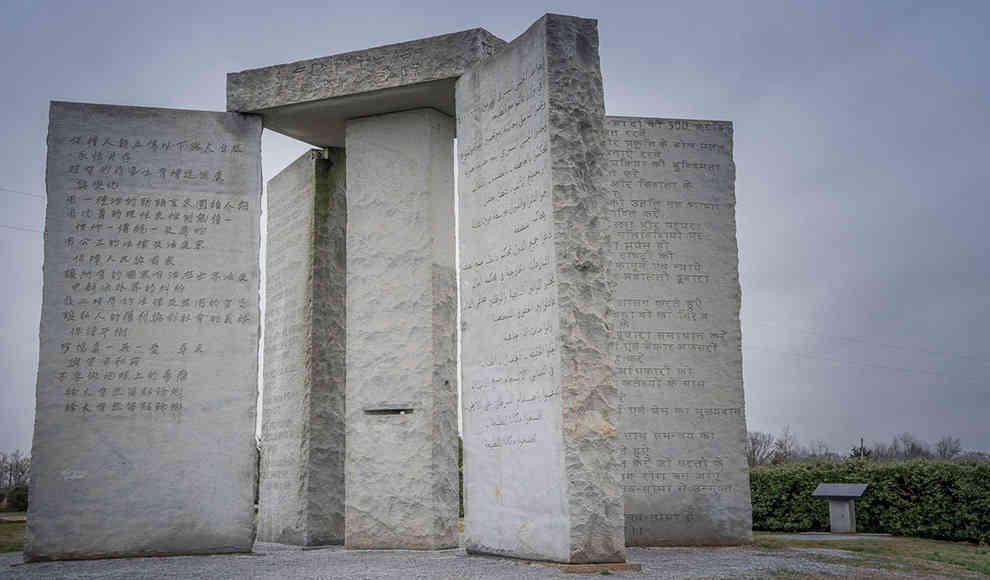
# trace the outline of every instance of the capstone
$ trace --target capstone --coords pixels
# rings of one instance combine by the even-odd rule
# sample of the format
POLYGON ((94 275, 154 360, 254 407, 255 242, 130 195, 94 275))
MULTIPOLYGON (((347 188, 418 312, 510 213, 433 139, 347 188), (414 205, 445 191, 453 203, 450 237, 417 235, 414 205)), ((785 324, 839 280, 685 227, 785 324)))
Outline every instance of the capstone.
POLYGON ((430 107, 450 116, 454 115, 454 81, 467 69, 495 53, 505 42, 480 28, 330 56, 227 74, 227 110, 254 113, 263 116, 265 127, 319 147, 343 147, 345 143, 345 126, 349 119, 430 107))

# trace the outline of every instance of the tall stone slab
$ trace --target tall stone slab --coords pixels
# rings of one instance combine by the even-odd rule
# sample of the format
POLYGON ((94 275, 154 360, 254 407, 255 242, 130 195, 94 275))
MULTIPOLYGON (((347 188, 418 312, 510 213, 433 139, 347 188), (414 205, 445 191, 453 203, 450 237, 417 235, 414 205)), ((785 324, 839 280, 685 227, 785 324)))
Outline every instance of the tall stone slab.
POLYGON ((617 437, 616 394, 609 357, 607 315, 612 300, 603 237, 606 219, 604 111, 596 21, 548 14, 492 58, 461 76, 456 85, 459 170, 459 207, 466 547, 469 551, 565 562, 613 562, 625 560, 622 496, 616 459, 617 437))
POLYGON ((255 432, 259 311, 260 118, 236 114, 109 106, 56 102, 51 104, 46 178, 48 197, 39 367, 31 481, 32 495, 24 554, 28 561, 63 559, 250 551, 254 540, 255 432))
POLYGON ((309 546, 344 542, 344 422, 346 250, 345 156, 342 149, 308 151, 268 183, 265 332, 259 511, 259 540, 309 546))
POLYGON ((611 345, 620 397, 620 462, 625 501, 627 545, 736 544, 751 541, 751 503, 747 461, 740 326, 740 294, 735 219, 733 128, 730 122, 624 117, 606 118, 611 198, 610 266, 616 280, 614 336, 611 345))
POLYGON ((346 129, 348 198, 347 205, 347 300, 346 477, 345 544, 350 548, 389 548, 434 549, 457 546, 458 485, 457 464, 456 312, 453 185, 453 119, 431 108, 350 120, 346 129))

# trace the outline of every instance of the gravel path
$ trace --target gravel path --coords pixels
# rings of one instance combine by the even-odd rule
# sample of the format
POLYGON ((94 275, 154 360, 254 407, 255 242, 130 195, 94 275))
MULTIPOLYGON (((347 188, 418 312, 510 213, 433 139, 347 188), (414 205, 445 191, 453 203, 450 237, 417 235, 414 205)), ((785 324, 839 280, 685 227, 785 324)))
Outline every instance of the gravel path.
MULTIPOLYGON (((483 579, 508 578, 519 580, 546 578, 581 578, 556 569, 503 558, 468 556, 462 549, 431 552, 403 551, 352 551, 337 547, 324 549, 306 550, 274 544, 257 543, 254 554, 206 556, 193 556, 24 564, 20 553, 0 553, 0 579, 46 579, 53 578, 134 580, 147 578, 164 579, 288 579, 375 578, 483 579)), ((764 578, 774 571, 818 576, 877 577, 894 575, 888 572, 837 563, 820 561, 821 551, 790 550, 772 551, 749 547, 726 548, 629 548, 627 558, 629 562, 642 564, 643 572, 612 572, 614 576, 648 578, 764 578)))

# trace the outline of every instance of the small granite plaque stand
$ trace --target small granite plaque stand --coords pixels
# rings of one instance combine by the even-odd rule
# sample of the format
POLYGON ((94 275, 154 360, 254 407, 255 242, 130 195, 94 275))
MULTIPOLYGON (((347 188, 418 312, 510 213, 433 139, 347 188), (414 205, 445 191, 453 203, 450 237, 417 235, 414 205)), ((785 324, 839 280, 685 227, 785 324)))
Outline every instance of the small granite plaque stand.
POLYGON ((861 497, 867 488, 868 484, 820 483, 812 495, 829 500, 830 528, 831 533, 856 533, 855 514, 855 500, 861 497))
POLYGON ((345 200, 345 159, 343 149, 310 150, 268 182, 265 327, 259 511, 259 537, 261 541, 308 546, 342 543, 344 536, 344 429, 346 213, 345 200))
POLYGON ((457 80, 457 126, 458 130, 465 514, 465 546, 471 552, 571 563, 621 562, 625 561, 622 496, 616 459, 617 433, 616 394, 609 357, 607 315, 612 297, 605 254, 604 109, 596 21, 548 14, 492 57, 457 80))

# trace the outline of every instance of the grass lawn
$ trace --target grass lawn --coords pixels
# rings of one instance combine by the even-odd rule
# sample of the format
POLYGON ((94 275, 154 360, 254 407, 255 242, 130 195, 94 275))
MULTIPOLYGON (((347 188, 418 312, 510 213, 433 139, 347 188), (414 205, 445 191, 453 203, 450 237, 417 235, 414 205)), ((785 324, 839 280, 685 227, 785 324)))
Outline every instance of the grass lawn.
POLYGON ((955 576, 959 575, 973 577, 977 574, 990 575, 990 547, 970 544, 905 537, 893 537, 887 540, 858 540, 818 541, 781 540, 772 537, 774 533, 754 532, 754 545, 766 549, 790 549, 813 548, 840 549, 858 554, 862 558, 856 560, 819 556, 826 561, 882 568, 893 572, 926 573, 955 576))
MULTIPOLYGON (((0 552, 15 552, 23 550, 25 523, 0 523, 0 552)), ((7 516, 12 514, 3 514, 7 516)))

